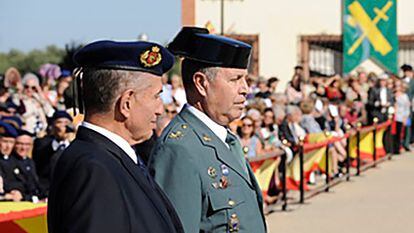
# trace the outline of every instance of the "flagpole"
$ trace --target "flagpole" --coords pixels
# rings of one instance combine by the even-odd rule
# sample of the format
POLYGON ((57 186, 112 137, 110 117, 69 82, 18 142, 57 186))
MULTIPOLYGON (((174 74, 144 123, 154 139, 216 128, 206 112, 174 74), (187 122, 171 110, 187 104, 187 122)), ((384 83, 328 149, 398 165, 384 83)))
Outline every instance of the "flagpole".
POLYGON ((221 1, 221 5, 220 3, 221 7, 220 8, 221 14, 221 32, 220 30, 221 35, 224 35, 224 0, 219 0, 221 1))

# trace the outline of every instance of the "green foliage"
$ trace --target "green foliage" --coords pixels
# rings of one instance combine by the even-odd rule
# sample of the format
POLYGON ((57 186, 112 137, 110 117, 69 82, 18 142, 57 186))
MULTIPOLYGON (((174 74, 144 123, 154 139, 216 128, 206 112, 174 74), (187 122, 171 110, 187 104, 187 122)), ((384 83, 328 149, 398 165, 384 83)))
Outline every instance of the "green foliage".
POLYGON ((23 74, 27 72, 37 72, 41 65, 46 63, 61 64, 62 60, 66 53, 65 50, 61 49, 54 45, 51 45, 42 50, 35 49, 27 53, 25 53, 15 49, 10 50, 8 53, 0 53, 0 73, 4 73, 9 67, 15 67, 23 74))

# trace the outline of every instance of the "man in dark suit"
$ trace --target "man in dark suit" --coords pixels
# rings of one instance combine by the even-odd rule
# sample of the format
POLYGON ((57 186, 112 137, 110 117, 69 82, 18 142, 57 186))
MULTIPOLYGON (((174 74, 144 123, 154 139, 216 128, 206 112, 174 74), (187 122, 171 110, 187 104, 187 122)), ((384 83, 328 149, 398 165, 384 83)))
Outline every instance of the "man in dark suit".
POLYGON ((376 116, 380 122, 384 122, 388 119, 389 109, 391 107, 394 105, 394 96, 392 90, 388 89, 387 86, 388 74, 383 74, 379 76, 376 86, 369 89, 368 93, 367 114, 368 124, 371 125, 373 124, 373 120, 376 116))
POLYGON ((39 181, 41 185, 45 192, 48 192, 49 188, 52 171, 57 159, 61 154, 70 144, 69 135, 70 128, 69 126, 72 121, 72 117, 65 111, 56 111, 53 116, 51 122, 51 126, 50 131, 48 135, 42 138, 36 139, 34 142, 33 152, 32 157, 35 163, 37 172, 39 176, 39 181))
POLYGON ((28 201, 37 202, 45 198, 46 196, 44 191, 40 185, 34 161, 28 156, 32 153, 33 143, 33 134, 23 130, 19 130, 14 149, 13 156, 17 161, 17 167, 19 171, 21 182, 24 187, 22 191, 23 196, 23 200, 28 201))
POLYGON ((78 130, 76 138, 59 159, 56 165, 49 193, 48 218, 49 233, 77 232, 82 233, 144 232, 149 233, 183 232, 183 228, 171 204, 149 174, 139 155, 131 147, 150 138, 155 127, 156 119, 163 109, 160 93, 162 89, 161 76, 173 66, 174 58, 167 50, 158 44, 146 42, 126 42, 98 41, 84 47, 74 55, 75 62, 82 68, 81 73, 76 73, 76 82, 82 82, 77 86, 83 101, 79 101, 80 110, 85 109, 85 120, 78 130))
POLYGON ((23 198, 24 188, 23 177, 18 166, 18 162, 16 158, 12 154, 13 149, 15 145, 16 138, 18 133, 14 127, 7 123, 0 121, 0 172, 2 177, 3 183, 3 189, 4 193, 2 198, 5 200, 16 201, 21 201, 23 198))

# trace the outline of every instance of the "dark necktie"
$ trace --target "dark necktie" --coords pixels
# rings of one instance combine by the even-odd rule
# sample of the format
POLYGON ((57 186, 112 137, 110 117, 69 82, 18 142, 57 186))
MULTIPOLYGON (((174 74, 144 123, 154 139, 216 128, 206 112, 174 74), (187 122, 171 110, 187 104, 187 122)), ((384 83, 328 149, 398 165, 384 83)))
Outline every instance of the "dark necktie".
POLYGON ((233 155, 234 155, 246 174, 248 174, 248 171, 242 148, 239 141, 237 137, 230 132, 228 130, 227 135, 225 142, 228 144, 229 148, 233 155))
POLYGON ((155 189, 155 184, 153 178, 151 176, 147 167, 142 159, 136 151, 134 147, 133 148, 137 157, 137 164, 140 169, 152 187, 155 189))

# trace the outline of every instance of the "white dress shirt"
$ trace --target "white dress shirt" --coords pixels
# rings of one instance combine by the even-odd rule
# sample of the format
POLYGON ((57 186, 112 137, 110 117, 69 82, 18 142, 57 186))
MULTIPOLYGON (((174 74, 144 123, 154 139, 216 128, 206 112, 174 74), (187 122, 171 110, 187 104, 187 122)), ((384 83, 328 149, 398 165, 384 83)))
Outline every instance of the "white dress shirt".
POLYGON ((82 126, 89 129, 94 131, 102 135, 107 138, 118 146, 132 159, 135 164, 137 164, 137 156, 135 152, 131 146, 125 139, 118 135, 106 129, 88 122, 84 121, 81 126, 82 126))
POLYGON ((204 113, 192 106, 188 104, 187 103, 184 107, 186 108, 201 121, 205 124, 206 124, 209 129, 229 148, 228 144, 224 141, 226 141, 227 133, 227 129, 224 127, 218 124, 212 120, 204 113))

